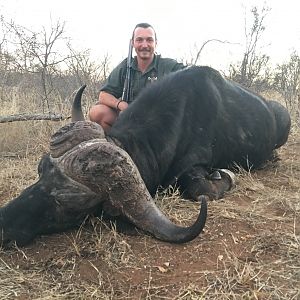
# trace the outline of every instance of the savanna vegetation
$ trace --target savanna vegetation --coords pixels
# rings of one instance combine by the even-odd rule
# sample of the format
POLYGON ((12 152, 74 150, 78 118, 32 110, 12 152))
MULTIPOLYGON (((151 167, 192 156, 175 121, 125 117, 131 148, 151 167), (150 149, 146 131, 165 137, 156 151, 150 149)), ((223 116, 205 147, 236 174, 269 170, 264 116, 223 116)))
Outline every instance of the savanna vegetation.
MULTIPOLYGON (((279 159, 254 172, 240 170, 237 174, 238 184, 223 200, 209 203, 209 217, 203 234, 188 244, 174 245, 161 242, 143 234, 125 235, 116 231, 113 224, 108 224, 97 218, 88 217, 80 228, 61 234, 40 237, 26 247, 7 250, 0 249, 0 299, 300 299, 300 293, 300 127, 300 59, 298 51, 292 51, 286 61, 271 68, 271 58, 260 51, 265 29, 264 21, 270 11, 266 8, 259 10, 255 7, 252 11, 252 22, 250 27, 245 29, 245 49, 242 57, 237 59, 225 73, 226 76, 271 99, 276 99, 287 107, 292 117, 292 129, 288 143, 279 150, 279 159)), ((58 22, 38 32, 33 32, 14 22, 8 21, 2 16, 0 20, 0 163, 0 204, 4 205, 37 179, 37 164, 42 154, 48 151, 49 136, 68 121, 70 105, 74 91, 85 82, 88 86, 84 97, 85 113, 98 96, 98 90, 110 71, 109 56, 103 57, 102 61, 93 62, 88 50, 79 52, 74 49, 65 31, 64 23, 58 22)), ((185 224, 193 221, 198 212, 198 204, 182 200, 176 189, 171 188, 155 196, 157 204, 174 222, 185 224)), ((193 57, 184 61, 196 65, 203 47, 213 39, 204 42, 193 57)))

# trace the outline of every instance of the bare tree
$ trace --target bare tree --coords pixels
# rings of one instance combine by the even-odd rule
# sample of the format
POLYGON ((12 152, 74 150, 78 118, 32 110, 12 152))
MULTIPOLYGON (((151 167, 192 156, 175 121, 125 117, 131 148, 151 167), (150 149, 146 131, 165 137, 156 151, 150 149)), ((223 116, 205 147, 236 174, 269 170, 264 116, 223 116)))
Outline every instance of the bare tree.
POLYGON ((203 42, 200 48, 196 45, 194 51, 196 52, 192 54, 191 55, 190 59, 186 59, 182 58, 181 61, 186 65, 197 65, 199 62, 202 52, 207 44, 214 42, 226 44, 237 44, 225 40, 225 41, 218 39, 212 38, 214 39, 210 39, 203 42))
POLYGON ((274 86, 277 91, 283 95, 287 108, 292 112, 296 112, 299 117, 300 113, 300 57, 295 50, 290 56, 289 61, 277 66, 275 70, 274 81, 274 86))
POLYGON ((258 7, 253 7, 251 11, 253 19, 252 23, 250 27, 248 27, 246 15, 245 18, 245 23, 244 27, 245 33, 245 49, 241 63, 236 65, 232 64, 230 67, 230 78, 248 87, 252 87, 255 83, 259 85, 267 79, 268 80, 269 75, 269 71, 267 65, 269 61, 269 56, 264 54, 260 54, 258 49, 259 43, 265 30, 264 22, 266 17, 270 10, 270 8, 264 6, 259 13, 258 7))
POLYGON ((0 29, 1 27, 0 36, 0 53, 1 55, 4 51, 4 45, 6 42, 6 33, 3 27, 4 27, 3 24, 4 19, 2 15, 0 15, 0 29))
POLYGON ((86 50, 79 52, 73 49, 69 43, 69 49, 71 54, 70 58, 66 61, 68 68, 68 74, 76 78, 77 85, 88 84, 88 92, 90 97, 94 99, 98 97, 99 90, 100 86, 104 81, 107 77, 108 70, 109 64, 109 56, 107 53, 102 60, 97 63, 91 59, 90 50, 86 50))
POLYGON ((15 57, 11 52, 10 54, 8 43, 9 45, 9 37, 11 33, 4 20, 4 18, 1 14, 0 19, 0 101, 2 106, 5 101, 7 101, 7 86, 11 86, 12 76, 11 76, 15 71, 15 57))
POLYGON ((86 98, 94 103, 98 97, 99 88, 107 76, 109 65, 109 56, 107 55, 97 63, 91 59, 90 50, 75 51, 71 45, 70 39, 65 36, 65 23, 59 21, 55 22, 51 22, 51 26, 47 28, 43 27, 37 32, 32 31, 12 21, 6 21, 1 16, 0 21, 1 30, 0 35, 0 76, 4 75, 3 79, 0 77, 2 85, 0 91, 7 89, 6 97, 0 97, 8 100, 10 96, 9 91, 11 87, 17 87, 24 95, 28 92, 33 103, 38 104, 43 113, 48 112, 49 116, 54 110, 58 110, 63 113, 65 108, 69 108, 69 103, 65 101, 69 99, 70 95, 83 83, 88 85, 85 95, 86 98), (10 87, 7 78, 14 79, 10 87))
POLYGON ((65 40, 64 34, 65 26, 64 22, 57 21, 54 25, 51 25, 50 32, 44 26, 42 30, 37 36, 37 42, 31 50, 32 55, 38 60, 40 66, 40 70, 42 90, 42 96, 43 112, 45 107, 46 103, 49 112, 50 110, 48 98, 53 90, 53 83, 52 79, 54 74, 58 71, 58 66, 63 62, 69 58, 69 55, 62 56, 59 51, 55 47, 59 40, 65 40))
POLYGON ((64 37, 65 29, 65 23, 58 21, 54 24, 51 24, 49 31, 47 28, 43 27, 41 31, 37 33, 29 30, 22 26, 18 25, 11 21, 4 23, 12 35, 9 43, 14 47, 16 69, 18 72, 40 74, 40 81, 42 104, 43 113, 45 111, 46 105, 49 112, 51 111, 49 101, 49 97, 53 91, 53 77, 60 68, 61 63, 68 59, 70 55, 69 54, 61 55, 62 51, 58 50, 59 42, 68 38, 64 37))
POLYGON ((7 67, 8 63, 7 65, 8 60, 7 53, 5 47, 7 41, 6 40, 6 33, 4 28, 3 27, 3 16, 0 16, 0 77, 1 82, 3 85, 3 78, 6 73, 7 67))
POLYGON ((76 83, 76 89, 81 85, 86 84, 87 88, 84 97, 83 105, 84 111, 88 111, 90 106, 94 104, 98 98, 100 88, 107 76, 109 65, 109 56, 105 55, 102 60, 96 63, 91 57, 90 50, 78 51, 74 50, 70 44, 69 48, 71 55, 67 62, 67 75, 74 80, 72 81, 76 83))
POLYGON ((6 22, 3 17, 1 20, 2 28, 5 32, 6 39, 6 43, 9 44, 10 53, 12 58, 10 62, 10 68, 17 72, 24 73, 28 72, 33 71, 32 67, 34 58, 31 53, 31 49, 34 48, 35 40, 36 38, 34 33, 23 27, 16 24, 12 21, 6 22))

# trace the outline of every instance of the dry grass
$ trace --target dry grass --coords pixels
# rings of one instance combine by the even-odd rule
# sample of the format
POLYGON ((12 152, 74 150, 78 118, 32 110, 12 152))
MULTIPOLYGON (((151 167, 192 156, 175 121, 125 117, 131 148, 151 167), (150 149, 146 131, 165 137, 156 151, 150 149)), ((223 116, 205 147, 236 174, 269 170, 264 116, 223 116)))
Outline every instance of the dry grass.
MULTIPOLYGON (((249 173, 242 170, 237 174, 238 184, 236 188, 227 194, 225 200, 209 203, 209 215, 205 232, 192 242, 184 245, 174 245, 163 243, 141 233, 133 236, 125 235, 117 232, 100 219, 88 218, 80 228, 62 234, 40 237, 32 244, 24 248, 15 248, 8 251, 0 250, 0 299, 300 299, 300 228, 299 224, 300 208, 300 130, 294 126, 288 143, 279 151, 280 161, 274 164, 268 164, 264 169, 249 173)), ((36 180, 37 174, 36 169, 39 158, 48 148, 48 137, 62 124, 36 121, 5 124, 1 124, 0 151, 0 202, 3 204, 13 198, 23 189, 36 180)), ((161 208, 174 222, 187 224, 193 221, 199 210, 198 204, 182 200, 176 189, 157 195, 156 202, 161 208)))
MULTIPOLYGON (((48 147, 48 143, 50 135, 63 125, 63 122, 37 121, 28 121, 24 122, 16 122, 0 124, 1 128, 0 145, 0 157, 25 157, 31 154, 37 153, 39 156, 41 152, 47 151, 48 147)), ((6 102, 2 102, 1 115, 6 116, 25 112, 32 113, 37 109, 35 104, 28 100, 25 95, 10 92, 10 101, 6 102)), ((39 108, 39 113, 41 112, 39 108)))

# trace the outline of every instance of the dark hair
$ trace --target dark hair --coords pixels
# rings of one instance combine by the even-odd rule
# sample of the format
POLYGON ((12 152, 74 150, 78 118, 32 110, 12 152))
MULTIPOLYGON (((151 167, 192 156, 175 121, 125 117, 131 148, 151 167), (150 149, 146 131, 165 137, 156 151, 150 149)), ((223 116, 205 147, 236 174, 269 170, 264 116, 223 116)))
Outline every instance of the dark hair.
POLYGON ((155 36, 155 40, 157 40, 156 32, 152 25, 151 25, 148 23, 138 23, 134 28, 132 35, 132 40, 134 37, 134 35, 135 29, 139 27, 144 28, 149 28, 149 27, 153 29, 155 36))

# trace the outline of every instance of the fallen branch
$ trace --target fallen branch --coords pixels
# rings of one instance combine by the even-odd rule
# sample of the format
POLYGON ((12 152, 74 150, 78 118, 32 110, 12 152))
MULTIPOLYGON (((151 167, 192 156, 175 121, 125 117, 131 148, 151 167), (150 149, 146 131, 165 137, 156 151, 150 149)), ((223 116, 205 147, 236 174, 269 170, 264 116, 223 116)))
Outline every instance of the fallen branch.
POLYGON ((19 114, 7 116, 0 116, 0 123, 4 123, 11 122, 19 121, 38 120, 45 120, 58 121, 65 120, 70 118, 70 116, 64 116, 61 114, 57 114, 51 113, 53 114, 19 114))

